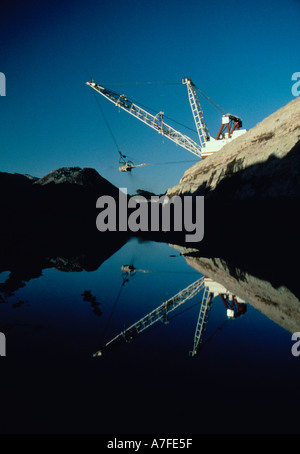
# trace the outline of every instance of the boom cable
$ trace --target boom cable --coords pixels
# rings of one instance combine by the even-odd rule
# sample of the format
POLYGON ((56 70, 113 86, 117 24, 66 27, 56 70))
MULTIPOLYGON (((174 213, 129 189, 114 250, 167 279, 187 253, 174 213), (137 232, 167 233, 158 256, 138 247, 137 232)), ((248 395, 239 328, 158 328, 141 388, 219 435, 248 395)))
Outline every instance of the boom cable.
POLYGON ((213 107, 221 113, 224 114, 226 113, 224 109, 218 104, 216 103, 207 95, 201 90, 198 87, 194 86, 195 88, 203 98, 207 100, 213 107))
POLYGON ((97 97, 94 91, 93 90, 93 94, 99 108, 101 112, 108 129, 113 140, 116 146, 117 150, 122 157, 126 157, 121 152, 115 137, 107 119, 101 106, 100 102, 99 102, 97 97))
MULTIPOLYGON (((128 281, 129 283, 129 278, 127 278, 123 277, 123 281, 120 288, 116 298, 114 302, 113 306, 108 318, 105 326, 102 332, 102 340, 104 341, 106 334, 106 333, 108 329, 112 318, 119 300, 121 295, 122 290, 124 286, 128 281)), ((102 341, 100 345, 104 345, 102 341)))
MULTIPOLYGON (((101 105, 95 92, 93 90, 93 95, 105 122, 111 136, 114 142, 118 152, 122 158, 127 158, 135 160, 135 161, 140 163, 143 162, 137 159, 123 154, 120 149, 117 142, 116 138, 105 115, 101 105)), ((147 165, 165 165, 181 163, 194 162, 198 162, 198 160, 185 160, 183 161, 176 161, 170 162, 156 163, 144 164, 147 165)), ((195 132, 197 132, 196 131, 170 118, 168 118, 175 122, 195 132)), ((139 103, 141 105, 147 109, 152 111, 155 112, 155 110, 139 103)))
MULTIPOLYGON (((107 85, 129 86, 144 85, 181 85, 181 83, 179 82, 163 82, 159 81, 155 82, 149 82, 151 81, 147 82, 135 82, 131 83, 129 82, 121 83, 117 82, 108 84, 107 85)), ((205 99, 217 110, 221 113, 225 115, 226 111, 210 97, 207 95, 201 90, 196 86, 194 85, 195 88, 201 96, 205 99)), ((192 129, 183 124, 182 124, 171 118, 167 117, 165 118, 167 118, 182 126, 183 126, 195 132, 196 131, 192 129)), ((145 106, 142 107, 145 107, 149 109, 149 107, 145 106)), ((152 108, 151 110, 155 112, 152 108)), ((143 105, 139 103, 141 106, 143 105)))
POLYGON ((146 82, 121 82, 107 83, 103 83, 103 85, 116 85, 120 86, 131 85, 131 86, 136 85, 181 85, 181 83, 179 82, 159 82, 161 81, 153 82, 150 81, 146 82))
MULTIPOLYGON (((157 114, 157 110, 154 109, 136 100, 135 100, 128 98, 127 98, 129 101, 134 103, 141 107, 145 108, 146 110, 151 111, 155 114, 157 114)), ((182 123, 181 123, 174 119, 164 114, 164 118, 165 118, 195 133, 197 133, 198 132, 194 129, 182 123)))

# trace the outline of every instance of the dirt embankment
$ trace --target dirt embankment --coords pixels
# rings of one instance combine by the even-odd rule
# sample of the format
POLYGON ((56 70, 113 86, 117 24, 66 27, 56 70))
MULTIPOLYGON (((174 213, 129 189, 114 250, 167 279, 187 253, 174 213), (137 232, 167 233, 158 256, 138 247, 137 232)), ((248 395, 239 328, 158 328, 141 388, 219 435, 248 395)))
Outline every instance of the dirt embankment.
POLYGON ((253 198, 274 198, 278 197, 291 198, 300 198, 300 97, 295 99, 259 123, 255 127, 225 146, 218 152, 196 164, 186 171, 179 183, 167 191, 168 196, 188 194, 202 195, 206 196, 206 200, 223 200, 229 197, 231 201, 247 200, 253 198))

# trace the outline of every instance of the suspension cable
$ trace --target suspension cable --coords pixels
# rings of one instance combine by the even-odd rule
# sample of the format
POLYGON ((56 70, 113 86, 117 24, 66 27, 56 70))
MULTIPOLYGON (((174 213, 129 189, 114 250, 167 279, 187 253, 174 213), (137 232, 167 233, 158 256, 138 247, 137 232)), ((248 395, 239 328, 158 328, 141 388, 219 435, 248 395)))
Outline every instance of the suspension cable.
MULTIPOLYGON (((130 86, 143 85, 181 85, 181 83, 179 82, 163 82, 159 81, 155 82, 149 82, 137 82, 129 83, 131 82, 119 83, 118 82, 107 84, 108 85, 115 85, 122 86, 128 85, 126 86, 132 85, 130 86)), ((226 112, 224 109, 201 90, 197 87, 194 85, 195 88, 201 96, 209 102, 214 108, 220 112, 220 113, 225 114, 226 112)), ((183 124, 171 118, 166 116, 169 120, 173 121, 178 124, 182 126, 195 132, 196 132, 194 129, 190 128, 183 124)), ((138 104, 154 112, 155 112, 155 110, 143 105, 139 103, 138 104)))
POLYGON ((224 114, 226 113, 224 109, 218 104, 216 103, 207 95, 201 90, 198 87, 194 86, 195 88, 201 96, 205 99, 217 110, 221 113, 224 114))
MULTIPOLYGON (((122 158, 127 158, 136 160, 137 162, 141 162, 136 159, 129 156, 125 155, 121 152, 115 137, 107 119, 102 108, 97 96, 96 95, 94 91, 93 90, 93 94, 98 106, 101 113, 103 117, 108 129, 117 149, 117 150, 122 158)), ((190 131, 196 132, 195 130, 184 125, 168 117, 165 118, 167 118, 182 126, 186 127, 186 128, 192 130, 190 131)), ((155 110, 140 103, 137 103, 147 109, 152 111, 155 112, 155 110)), ((196 160, 192 160, 194 161, 177 161, 173 163, 175 163, 180 162, 178 163, 189 162, 196 162, 196 160)), ((152 165, 160 165, 160 163, 152 163, 154 164, 149 164, 152 165)), ((172 164, 169 162, 165 162, 167 163, 162 163, 165 164, 172 164)))
POLYGON ((121 295, 122 290, 125 284, 125 283, 129 282, 129 279, 123 277, 123 281, 120 288, 116 298, 114 302, 113 306, 108 318, 105 326, 102 332, 102 334, 101 336, 103 341, 102 340, 101 345, 103 345, 103 343, 104 340, 108 329, 113 315, 115 311, 117 305, 121 295))
MULTIPOLYGON (((166 118, 171 121, 191 131, 196 133, 197 131, 194 129, 182 123, 181 123, 174 119, 164 114, 164 118, 166 118)), ((141 103, 138 101, 132 99, 127 98, 129 101, 134 103, 141 107, 142 107, 148 110, 148 111, 152 111, 155 114, 157 114, 157 110, 154 109, 141 103)))
POLYGON ((126 86, 132 85, 130 86, 137 85, 181 85, 181 83, 179 82, 159 82, 161 81, 153 82, 150 81, 146 82, 121 82, 107 83, 103 83, 103 85, 114 85, 123 86, 128 85, 126 86))
MULTIPOLYGON (((197 159, 193 160, 186 160, 163 162, 149 163, 146 165, 164 165, 175 164, 190 163, 199 162, 199 160, 197 159)), ((132 156, 128 156, 127 154, 127 158, 128 158, 135 161, 139 163, 140 163, 144 162, 137 159, 132 156)))
MULTIPOLYGON (((93 94, 100 111, 103 117, 107 127, 114 142, 118 152, 122 158, 129 158, 141 163, 143 161, 140 161, 135 158, 125 155, 121 152, 114 134, 105 115, 97 96, 96 95, 94 91, 93 90, 93 94)), ((197 160, 186 160, 184 161, 178 161, 159 163, 151 163, 146 165, 164 165, 180 163, 193 162, 197 162, 197 160)), ((195 132, 195 130, 184 125, 169 118, 170 119, 176 123, 180 124, 185 127, 195 132)), ((155 112, 155 110, 146 106, 143 106, 140 102, 139 104, 147 109, 152 111, 155 112)))
POLYGON ((116 146, 118 153, 119 151, 120 156, 125 158, 126 156, 122 154, 119 147, 115 137, 109 124, 108 120, 107 120, 103 110, 99 101, 94 91, 93 90, 93 94, 99 108, 101 112, 108 129, 113 140, 116 146))

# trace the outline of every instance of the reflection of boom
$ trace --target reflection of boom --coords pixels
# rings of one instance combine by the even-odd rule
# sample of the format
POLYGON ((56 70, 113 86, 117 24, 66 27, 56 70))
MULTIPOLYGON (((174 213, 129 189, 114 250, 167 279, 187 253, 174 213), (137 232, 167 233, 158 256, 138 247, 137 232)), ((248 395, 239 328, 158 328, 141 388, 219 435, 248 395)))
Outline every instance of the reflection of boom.
MULTIPOLYGON (((246 313, 247 308, 245 303, 246 302, 235 296, 220 284, 207 277, 204 276, 199 279, 184 289, 139 320, 128 328, 117 335, 103 346, 100 350, 93 354, 94 357, 101 356, 106 348, 124 342, 131 342, 134 337, 159 321, 167 323, 169 313, 176 309, 187 301, 194 297, 204 288, 200 309, 195 332, 193 348, 190 352, 190 356, 196 356, 202 343, 205 330, 213 300, 216 296, 220 296, 227 310, 227 315, 228 319, 236 318, 246 313)), ((123 265, 121 268, 124 276, 131 276, 135 275, 136 270, 133 265, 123 265)))
POLYGON ((207 277, 204 277, 205 284, 205 288, 201 305, 194 337, 194 344, 193 349, 190 353, 191 356, 195 356, 198 352, 203 339, 204 332, 210 311, 212 302, 216 296, 220 296, 221 299, 226 309, 228 319, 235 319, 246 313, 247 307, 245 301, 234 295, 230 292, 221 284, 207 277))
POLYGON ((209 287, 205 286, 204 292, 200 308, 197 324, 194 337, 194 344, 193 349, 190 353, 191 356, 195 356, 197 353, 201 343, 202 343, 203 336, 205 328, 209 315, 214 294, 210 292, 209 287))
POLYGON ((104 349, 115 344, 117 344, 121 341, 130 342, 135 336, 151 326, 160 320, 167 323, 168 314, 199 293, 204 288, 204 277, 202 277, 194 282, 158 307, 125 330, 120 333, 107 343, 106 343, 104 347, 93 354, 94 357, 102 355, 104 349))

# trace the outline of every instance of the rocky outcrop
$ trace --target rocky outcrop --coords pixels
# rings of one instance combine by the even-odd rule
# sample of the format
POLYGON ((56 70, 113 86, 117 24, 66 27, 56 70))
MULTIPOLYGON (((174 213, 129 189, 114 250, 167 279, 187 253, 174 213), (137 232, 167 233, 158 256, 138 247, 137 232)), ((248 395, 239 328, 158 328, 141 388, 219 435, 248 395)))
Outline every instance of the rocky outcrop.
POLYGON ((0 283, 0 302, 11 296, 19 289, 25 287, 30 280, 41 277, 45 269, 52 268, 64 272, 70 272, 93 271, 97 270, 105 260, 106 260, 125 244, 128 239, 124 236, 117 236, 103 233, 96 238, 77 237, 75 242, 72 236, 69 239, 65 237, 63 242, 59 240, 52 241, 46 237, 44 242, 39 236, 31 241, 20 242, 17 238, 15 242, 7 241, 2 247, 0 259, 0 272, 9 271, 9 275, 5 281, 0 283))
POLYGON ((246 133, 223 147, 220 151, 196 164, 185 172, 179 184, 166 191, 168 196, 187 194, 204 195, 207 201, 214 200, 243 201, 255 198, 300 198, 300 98, 297 98, 271 115, 246 133))

